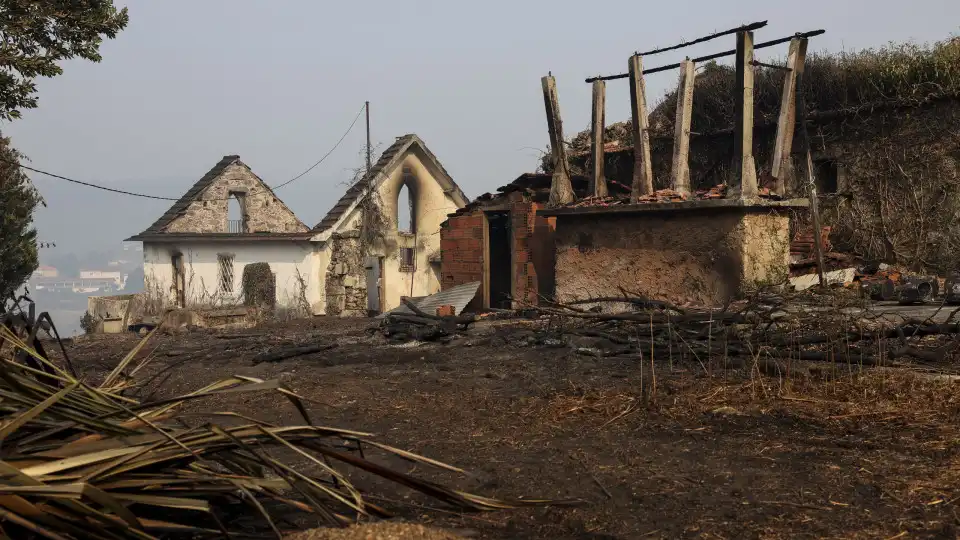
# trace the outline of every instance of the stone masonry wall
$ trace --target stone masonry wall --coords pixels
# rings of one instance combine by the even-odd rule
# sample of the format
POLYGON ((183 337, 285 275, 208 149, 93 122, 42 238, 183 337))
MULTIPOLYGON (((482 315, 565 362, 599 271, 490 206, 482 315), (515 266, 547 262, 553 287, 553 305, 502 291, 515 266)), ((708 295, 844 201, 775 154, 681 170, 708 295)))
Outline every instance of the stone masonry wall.
POLYGON ((563 216, 557 219, 556 297, 560 302, 601 297, 622 297, 621 289, 646 297, 680 304, 719 305, 753 287, 783 281, 787 277, 789 252, 789 216, 785 213, 746 213, 741 210, 686 210, 632 215, 614 214, 563 216))
POLYGON ((241 163, 235 163, 231 165, 202 192, 197 200, 191 202, 185 212, 170 223, 163 232, 176 233, 228 233, 228 205, 231 192, 239 192, 243 195, 239 198, 246 227, 244 232, 253 233, 260 232, 283 233, 306 232, 310 229, 298 219, 265 185, 249 168, 241 163))
POLYGON ((326 299, 326 315, 337 316, 367 316, 367 296, 363 249, 359 233, 352 232, 335 235, 330 238, 331 246, 331 258, 327 270, 325 283, 326 299))

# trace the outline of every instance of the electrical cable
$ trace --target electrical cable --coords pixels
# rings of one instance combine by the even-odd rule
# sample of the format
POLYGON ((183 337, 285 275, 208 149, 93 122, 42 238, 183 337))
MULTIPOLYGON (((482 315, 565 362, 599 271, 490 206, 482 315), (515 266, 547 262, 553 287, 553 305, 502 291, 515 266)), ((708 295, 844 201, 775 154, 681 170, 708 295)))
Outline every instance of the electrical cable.
MULTIPOLYGON (((25 165, 17 161, 0 157, 0 162, 16 166, 22 169, 57 179, 80 185, 123 195, 157 200, 174 201, 179 201, 181 198, 173 198, 134 192, 118 189, 83 181, 52 173, 39 169, 25 165)), ((350 133, 364 111, 362 107, 360 111, 356 116, 346 131, 337 142, 322 158, 300 174, 289 180, 270 189, 276 190, 288 185, 306 175, 319 165, 336 150, 350 133)), ((204 199, 208 201, 219 199, 204 199)))

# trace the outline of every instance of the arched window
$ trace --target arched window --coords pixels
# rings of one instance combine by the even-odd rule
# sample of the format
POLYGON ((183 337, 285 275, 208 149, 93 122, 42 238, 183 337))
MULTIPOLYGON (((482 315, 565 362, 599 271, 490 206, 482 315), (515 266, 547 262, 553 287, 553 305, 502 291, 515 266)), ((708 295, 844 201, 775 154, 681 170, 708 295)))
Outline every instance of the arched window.
POLYGON ((411 190, 403 184, 398 195, 397 208, 397 215, 398 217, 397 228, 398 232, 415 233, 416 231, 414 204, 414 200, 411 196, 411 190))
POLYGON ((240 198, 242 195, 235 193, 230 193, 228 201, 228 232, 233 233, 240 233, 245 232, 243 220, 242 200, 241 202, 240 198))

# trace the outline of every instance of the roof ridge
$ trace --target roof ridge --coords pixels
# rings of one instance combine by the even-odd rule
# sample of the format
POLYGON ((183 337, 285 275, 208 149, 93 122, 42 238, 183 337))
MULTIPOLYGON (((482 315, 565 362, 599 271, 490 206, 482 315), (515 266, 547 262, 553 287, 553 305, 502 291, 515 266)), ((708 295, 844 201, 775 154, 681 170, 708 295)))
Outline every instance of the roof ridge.
POLYGON ((363 194, 364 188, 391 164, 401 152, 405 151, 415 143, 421 148, 423 152, 451 182, 455 191, 462 197, 465 202, 470 202, 463 192, 420 136, 415 133, 408 133, 395 138, 395 142, 386 149, 367 173, 360 180, 349 187, 334 206, 312 230, 317 233, 325 231, 335 226, 347 211, 363 194))

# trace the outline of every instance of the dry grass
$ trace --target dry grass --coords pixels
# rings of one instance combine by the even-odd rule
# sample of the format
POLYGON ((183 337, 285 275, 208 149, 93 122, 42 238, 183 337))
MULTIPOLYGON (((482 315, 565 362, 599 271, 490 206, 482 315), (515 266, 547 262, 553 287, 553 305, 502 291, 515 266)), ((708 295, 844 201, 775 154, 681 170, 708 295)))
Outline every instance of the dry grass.
POLYGON ((105 376, 100 386, 93 386, 45 358, 11 326, 0 326, 0 400, 0 467, 5 473, 0 485, 0 514, 4 536, 21 537, 30 533, 49 539, 191 537, 224 536, 241 531, 281 535, 281 522, 275 518, 280 510, 303 514, 334 527, 392 515, 351 483, 349 471, 365 473, 405 487, 459 511, 471 512, 542 504, 547 501, 528 500, 511 502, 477 496, 424 480, 378 461, 372 455, 388 456, 423 467, 463 473, 461 469, 371 440, 371 433, 316 425, 306 410, 306 400, 278 382, 243 376, 230 377, 171 398, 144 402, 129 395, 138 386, 137 375, 157 358, 152 354, 142 355, 153 334, 142 340, 105 376), (299 412, 301 424, 285 426, 230 409, 202 411, 207 423, 191 426, 182 421, 184 405, 207 399, 272 392, 299 412), (293 456, 310 467, 296 468, 279 455, 293 456))

